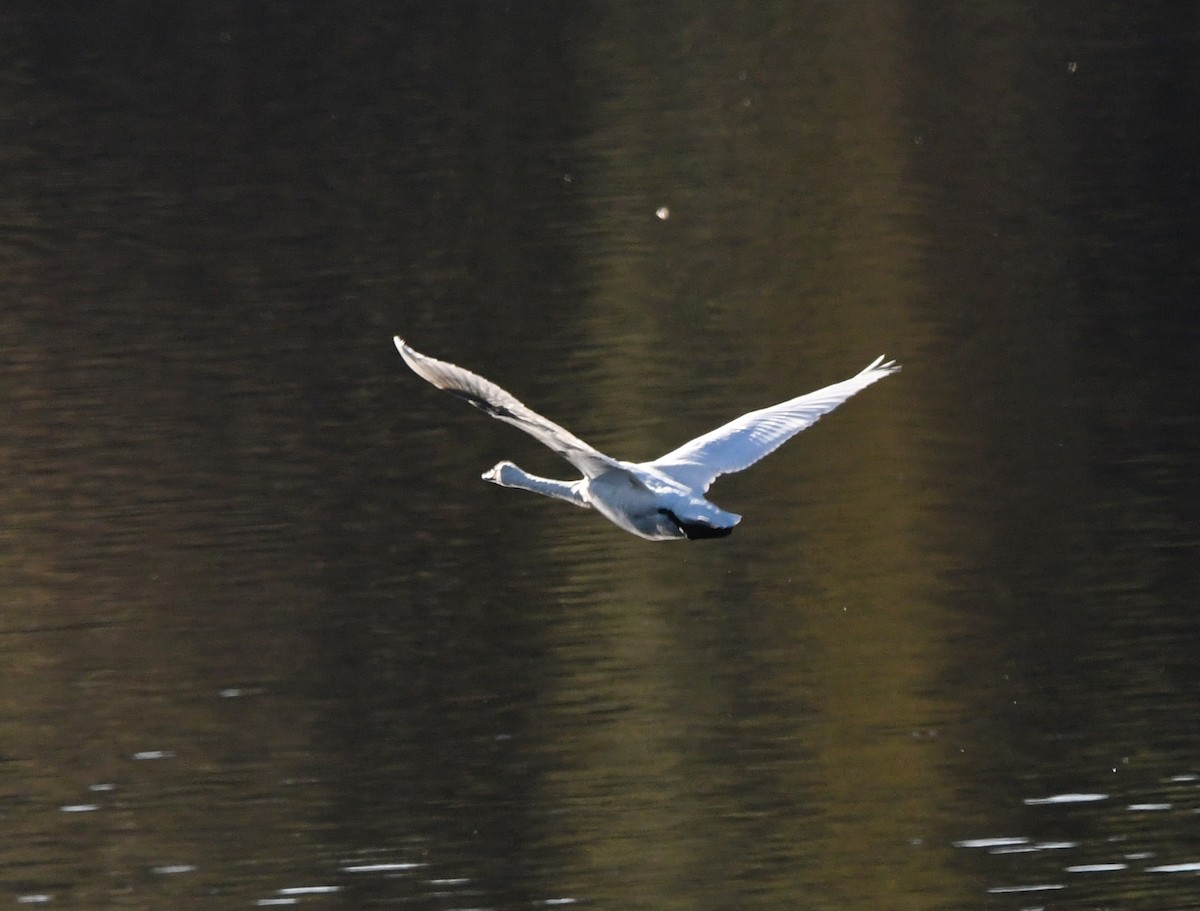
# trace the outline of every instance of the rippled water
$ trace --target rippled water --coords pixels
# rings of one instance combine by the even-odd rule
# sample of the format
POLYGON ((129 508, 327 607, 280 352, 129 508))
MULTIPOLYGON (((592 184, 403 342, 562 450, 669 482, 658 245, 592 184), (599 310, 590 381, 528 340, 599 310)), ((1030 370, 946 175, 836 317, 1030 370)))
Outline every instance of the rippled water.
POLYGON ((386 7, 212 3, 196 11, 68 10, 20 3, 0 15, 5 193, 0 197, 3 561, 0 565, 0 902, 57 907, 781 908, 1194 908, 1200 801, 1197 569, 1200 449, 1195 27, 1153 10, 984 4, 946 12, 840 4, 635 9, 628 5, 386 7), (391 334, 483 373, 614 456, 647 459, 739 413, 845 378, 884 352, 905 365, 761 464, 714 486, 713 500, 747 518, 725 541, 649 545, 584 512, 477 480, 500 457, 539 473, 570 473, 548 450, 419 381, 391 349, 391 334))

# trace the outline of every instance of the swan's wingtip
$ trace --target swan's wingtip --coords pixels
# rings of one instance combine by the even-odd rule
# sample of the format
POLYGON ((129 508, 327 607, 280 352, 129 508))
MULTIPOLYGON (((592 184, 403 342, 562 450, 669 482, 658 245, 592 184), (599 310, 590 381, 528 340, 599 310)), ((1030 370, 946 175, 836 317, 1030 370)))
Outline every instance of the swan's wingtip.
POLYGON ((886 355, 881 355, 872 362, 863 372, 876 371, 886 373, 894 373, 901 371, 901 366, 893 359, 886 359, 886 355))
POLYGON ((403 353, 407 346, 403 338, 398 335, 393 335, 393 341, 395 346, 400 353, 403 353))

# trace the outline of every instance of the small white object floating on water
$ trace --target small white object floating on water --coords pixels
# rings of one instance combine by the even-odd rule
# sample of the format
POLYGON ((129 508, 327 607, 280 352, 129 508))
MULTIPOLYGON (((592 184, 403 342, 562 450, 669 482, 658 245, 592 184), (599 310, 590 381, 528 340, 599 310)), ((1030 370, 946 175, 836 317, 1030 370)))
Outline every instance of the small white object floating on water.
POLYGON ((494 417, 520 428, 573 464, 585 477, 572 483, 529 475, 510 461, 502 461, 483 475, 483 479, 501 486, 519 488, 595 510, 627 532, 651 540, 714 538, 729 535, 742 516, 721 509, 703 496, 716 477, 746 469, 861 390, 901 368, 881 356, 854 377, 782 403, 748 413, 649 462, 629 463, 607 456, 521 403, 504 389, 463 368, 418 353, 396 335, 395 346, 410 368, 428 382, 465 400, 494 417))

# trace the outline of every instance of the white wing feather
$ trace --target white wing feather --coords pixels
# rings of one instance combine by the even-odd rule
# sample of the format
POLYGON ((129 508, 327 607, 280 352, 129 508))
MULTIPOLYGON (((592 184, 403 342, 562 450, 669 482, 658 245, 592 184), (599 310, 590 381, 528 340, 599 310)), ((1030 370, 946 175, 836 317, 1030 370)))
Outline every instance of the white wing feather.
POLYGON ((617 461, 601 453, 560 426, 533 411, 501 387, 470 371, 453 364, 420 354, 396 336, 394 342, 400 354, 413 371, 436 387, 451 392, 494 417, 518 427, 553 450, 577 468, 588 478, 596 477, 612 469, 621 467, 617 461))
POLYGON ((750 412, 687 443, 648 464, 652 468, 695 490, 706 491, 718 476, 745 470, 861 390, 901 368, 892 361, 886 361, 882 356, 854 377, 776 405, 750 412))

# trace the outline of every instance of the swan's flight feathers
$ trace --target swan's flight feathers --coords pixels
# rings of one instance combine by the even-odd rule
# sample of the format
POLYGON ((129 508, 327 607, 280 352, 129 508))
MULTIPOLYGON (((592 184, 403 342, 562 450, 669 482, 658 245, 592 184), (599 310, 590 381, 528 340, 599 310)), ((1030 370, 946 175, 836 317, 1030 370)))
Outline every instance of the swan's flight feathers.
POLYGON ((420 354, 396 336, 394 342, 399 353, 414 372, 437 388, 445 390, 477 407, 490 415, 520 428, 553 450, 579 469, 587 477, 595 477, 619 465, 616 461, 604 455, 563 428, 533 411, 501 387, 470 371, 453 364, 420 354))
POLYGON ((681 446, 649 464, 653 468, 692 489, 705 491, 718 476, 745 470, 858 392, 901 368, 892 361, 887 361, 881 356, 857 375, 849 379, 775 405, 748 413, 681 446))

